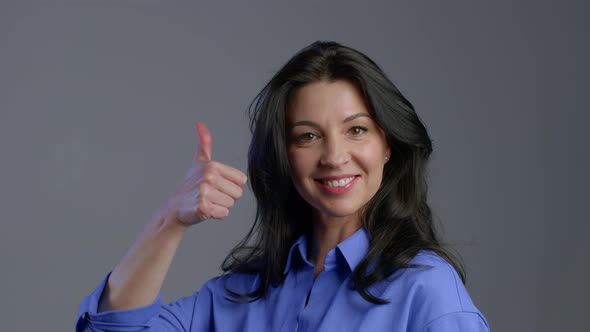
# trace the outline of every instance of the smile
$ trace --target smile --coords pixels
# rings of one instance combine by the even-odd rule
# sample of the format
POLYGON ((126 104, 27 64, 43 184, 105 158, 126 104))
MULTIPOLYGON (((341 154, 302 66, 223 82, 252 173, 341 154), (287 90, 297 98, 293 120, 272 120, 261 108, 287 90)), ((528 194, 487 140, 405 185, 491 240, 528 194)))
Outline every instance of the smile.
POLYGON ((351 189, 352 187, 357 181, 360 176, 352 175, 353 176, 340 177, 336 177, 320 179, 316 179, 315 182, 325 191, 331 194, 340 194, 345 192, 351 189))
POLYGON ((349 178, 345 178, 337 180, 321 180, 321 182, 331 187, 341 187, 346 185, 352 181, 355 177, 347 177, 349 178))

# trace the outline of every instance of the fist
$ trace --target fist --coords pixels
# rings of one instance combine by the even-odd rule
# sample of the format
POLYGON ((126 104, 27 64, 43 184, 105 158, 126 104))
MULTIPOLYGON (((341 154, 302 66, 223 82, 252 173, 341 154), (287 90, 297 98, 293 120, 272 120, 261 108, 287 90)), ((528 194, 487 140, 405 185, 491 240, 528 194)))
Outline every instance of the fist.
POLYGON ((176 222, 188 227, 210 218, 223 219, 229 215, 229 210, 234 204, 236 200, 242 196, 244 186, 247 181, 247 176, 239 170, 224 164, 211 160, 211 153, 212 139, 209 130, 203 123, 197 122, 195 126, 198 138, 198 143, 191 167, 182 182, 172 195, 168 198, 161 209, 161 213, 165 220, 176 222))

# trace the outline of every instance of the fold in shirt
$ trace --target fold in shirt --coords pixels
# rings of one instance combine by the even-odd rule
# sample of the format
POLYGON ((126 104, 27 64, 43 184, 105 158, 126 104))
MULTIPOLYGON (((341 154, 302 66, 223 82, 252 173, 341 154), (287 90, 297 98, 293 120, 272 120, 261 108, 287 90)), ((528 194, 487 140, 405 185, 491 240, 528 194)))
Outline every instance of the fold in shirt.
POLYGON ((144 331, 304 331, 379 331, 470 332, 489 331, 488 322, 472 301, 458 275, 449 263, 431 251, 420 251, 409 263, 422 266, 397 270, 392 277, 372 285, 368 290, 373 295, 391 302, 387 304, 375 304, 367 301, 351 286, 352 272, 368 251, 369 241, 366 231, 363 227, 327 253, 324 263, 324 269, 314 281, 314 267, 307 258, 307 238, 302 235, 291 247, 285 269, 286 277, 283 283, 277 287, 270 287, 265 297, 250 303, 236 303, 229 300, 225 287, 235 292, 244 293, 254 291, 260 281, 256 274, 230 273, 210 279, 195 293, 167 304, 162 303, 161 294, 149 305, 128 310, 116 310, 97 313, 98 303, 108 280, 109 273, 92 293, 83 300, 80 306, 76 328, 78 332, 102 331, 117 332, 144 331))

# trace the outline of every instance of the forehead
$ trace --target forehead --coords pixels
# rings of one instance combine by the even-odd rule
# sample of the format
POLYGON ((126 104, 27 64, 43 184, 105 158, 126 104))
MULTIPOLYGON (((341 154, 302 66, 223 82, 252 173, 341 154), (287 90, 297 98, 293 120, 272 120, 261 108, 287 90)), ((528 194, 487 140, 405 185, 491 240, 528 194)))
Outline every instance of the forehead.
POLYGON ((290 99, 287 109, 287 117, 290 122, 302 118, 311 118, 326 117, 338 119, 342 119, 352 114, 362 112, 369 113, 366 103, 359 89, 351 82, 344 80, 338 80, 332 82, 324 81, 320 81, 307 84, 297 89, 290 99))

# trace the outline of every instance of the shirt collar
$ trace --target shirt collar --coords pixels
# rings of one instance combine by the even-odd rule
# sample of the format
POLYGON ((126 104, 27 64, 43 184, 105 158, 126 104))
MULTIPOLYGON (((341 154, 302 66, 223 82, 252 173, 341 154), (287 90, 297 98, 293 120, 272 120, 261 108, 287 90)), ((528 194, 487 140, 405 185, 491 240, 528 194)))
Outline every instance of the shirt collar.
MULTIPOLYGON (((369 239, 365 229, 362 226, 360 229, 338 244, 334 250, 340 253, 346 262, 352 272, 360 262, 367 254, 369 246, 369 239)), ((297 240, 290 248, 284 271, 284 275, 294 266, 297 260, 294 256, 297 255, 304 262, 311 265, 307 258, 307 250, 308 240, 304 233, 297 240)))

